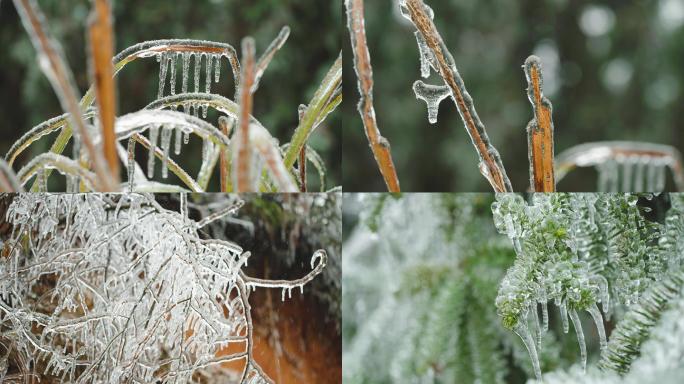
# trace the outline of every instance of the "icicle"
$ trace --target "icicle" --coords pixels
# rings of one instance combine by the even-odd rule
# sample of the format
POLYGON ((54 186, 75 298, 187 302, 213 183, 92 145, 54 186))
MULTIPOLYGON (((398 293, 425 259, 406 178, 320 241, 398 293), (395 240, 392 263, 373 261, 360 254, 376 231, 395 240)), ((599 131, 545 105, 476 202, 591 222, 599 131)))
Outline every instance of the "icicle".
POLYGON ((652 161, 647 164, 646 179, 646 192, 656 192, 655 185, 656 186, 658 165, 652 161))
POLYGON ((159 82, 158 95, 158 99, 162 98, 164 93, 164 88, 166 79, 167 71, 167 66, 168 62, 167 57, 168 57, 166 52, 165 52, 158 56, 160 63, 159 82))
POLYGON ((574 309, 570 309, 570 318, 572 322, 576 332, 580 349, 580 352, 583 372, 586 372, 586 365, 587 357, 586 346, 583 332, 581 323, 577 313, 574 309))
POLYGON ((203 140, 202 148, 201 163, 204 168, 204 164, 210 161, 211 151, 211 147, 210 149, 211 142, 208 140, 203 140))
POLYGON ((285 301, 285 297, 286 289, 284 288, 282 288, 281 295, 281 301, 283 302, 285 301))
POLYGON ((131 137, 128 142, 127 155, 128 153, 127 164, 127 170, 129 185, 129 192, 133 192, 134 185, 135 165, 134 157, 135 153, 135 140, 131 137))
POLYGON ((666 182, 666 174, 667 166, 664 164, 658 164, 657 167, 657 173, 654 192, 661 192, 665 190, 666 182))
POLYGON ((188 131, 184 132, 183 140, 184 144, 188 144, 190 139, 190 133, 191 132, 188 131))
POLYGON ((635 160, 635 170, 634 185, 633 189, 627 192, 644 192, 644 184, 645 178, 644 173, 647 159, 644 157, 640 157, 635 160))
POLYGON ((543 331, 546 332, 548 331, 548 327, 549 323, 548 318, 548 308, 547 303, 548 302, 544 301, 541 303, 542 309, 542 317, 543 331))
POLYGON ((632 183, 632 171, 633 163, 630 158, 626 158, 622 164, 622 177, 623 175, 622 184, 622 192, 630 192, 632 183))
POLYGON ((304 285, 302 284, 299 285, 300 290, 300 294, 304 295, 303 294, 304 288, 304 285))
POLYGON ((188 85, 189 72, 191 53, 187 52, 184 52, 182 57, 183 57, 182 81, 182 93, 187 93, 188 85))
POLYGON ((157 145, 158 132, 159 126, 154 125, 149 128, 149 138, 150 144, 148 156, 147 172, 148 178, 153 178, 154 176, 155 155, 156 143, 157 145))
POLYGON ((591 304, 587 309, 593 319, 596 326, 599 337, 600 348, 601 354, 605 350, 607 346, 606 335, 602 316, 598 308, 595 304, 591 304))
POLYGON ((598 177, 597 188, 599 192, 604 192, 608 191, 608 188, 609 176, 607 168, 604 163, 603 163, 596 165, 596 170, 598 174, 598 177))
POLYGON ((222 56, 218 55, 219 56, 216 56, 215 66, 214 73, 214 80, 217 84, 220 80, 220 77, 221 61, 222 56))
POLYGON ((429 77, 431 67, 436 70, 436 67, 433 54, 422 35, 420 31, 415 31, 414 33, 416 37, 419 50, 420 64, 421 77, 425 78, 429 77))
POLYGON ((162 170, 162 178, 168 178, 168 165, 167 165, 171 143, 171 136, 173 132, 173 127, 162 127, 161 148, 163 153, 162 170))
POLYGON ((194 73, 194 92, 196 93, 200 92, 200 75, 201 63, 203 54, 195 54, 194 73))
POLYGON ((516 334, 520 337, 527 348, 533 365, 533 369, 537 380, 541 381, 542 379, 539 359, 535 345, 534 340, 533 340, 526 323, 527 323, 526 319, 520 319, 520 320, 513 330, 516 334))
POLYGON ((211 88, 212 72, 214 55, 207 55, 206 68, 205 90, 206 93, 210 93, 211 88))
POLYGON ((176 75, 177 57, 178 57, 177 53, 173 52, 169 54, 169 58, 168 60, 170 64, 170 77, 171 75, 170 84, 170 89, 171 95, 175 95, 176 93, 176 75))
POLYGON ((289 287, 288 290, 288 299, 291 299, 292 295, 292 287, 289 287))
POLYGON ((175 131, 175 135, 174 152, 176 155, 180 155, 181 151, 182 141, 183 132, 181 128, 180 127, 176 127, 175 131))
POLYGON ((534 302, 530 307, 530 310, 532 314, 533 318, 533 324, 536 332, 537 340, 537 349, 541 352, 542 331, 540 326, 538 314, 537 310, 537 306, 534 302))
POLYGON ((202 110, 202 114, 203 118, 207 118, 208 109, 209 105, 208 103, 202 103, 201 106, 202 110))
POLYGON ((566 300, 562 300, 560 307, 559 305, 561 319, 564 333, 568 333, 569 329, 568 317, 566 300))
POLYGON ((417 99, 425 101, 427 105, 428 113, 428 120, 431 124, 435 124, 437 121, 438 108, 441 101, 448 97, 451 93, 449 87, 445 85, 438 86, 427 84, 418 79, 413 85, 413 89, 417 99))

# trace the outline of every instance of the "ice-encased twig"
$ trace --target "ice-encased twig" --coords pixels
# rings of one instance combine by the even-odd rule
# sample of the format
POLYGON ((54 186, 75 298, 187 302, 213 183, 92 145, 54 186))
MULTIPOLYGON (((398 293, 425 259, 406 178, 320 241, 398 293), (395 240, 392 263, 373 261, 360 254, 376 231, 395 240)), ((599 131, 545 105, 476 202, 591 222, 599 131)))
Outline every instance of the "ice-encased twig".
POLYGON ((269 280, 250 277, 241 272, 243 279, 248 287, 253 287, 291 289, 305 285, 322 272, 327 263, 327 252, 321 249, 314 252, 310 261, 312 270, 301 278, 292 280, 269 280))
POLYGON ((58 42, 48 35, 45 29, 47 25, 45 18, 35 0, 14 0, 15 6, 38 54, 38 61, 42 70, 45 74, 58 96, 62 108, 69 113, 70 125, 77 127, 78 139, 84 143, 97 177, 97 189, 108 191, 115 191, 117 186, 113 181, 101 153, 90 138, 82 112, 77 89, 71 72, 63 56, 61 47, 58 42))
POLYGON ((480 171, 491 184, 495 192, 511 192, 512 188, 497 150, 490 142, 483 124, 477 114, 471 97, 467 91, 461 77, 456 68, 454 59, 442 39, 428 12, 428 8, 422 0, 402 0, 411 20, 423 37, 427 45, 432 52, 440 75, 451 90, 452 96, 463 122, 480 158, 480 171))
POLYGON ((364 5, 363 0, 344 0, 347 12, 347 20, 351 41, 354 59, 354 67, 357 75, 360 98, 358 105, 358 110, 362 120, 367 138, 377 164, 387 187, 390 192, 400 192, 400 186, 391 154, 389 141, 380 134, 373 105, 373 78, 371 62, 366 40, 364 21, 364 5))
POLYGON ((625 182, 630 189, 622 192, 638 192, 630 187, 642 186, 646 192, 662 192, 665 187, 665 168, 670 168, 677 190, 684 190, 684 172, 681 154, 676 148, 668 145, 625 141, 606 141, 582 144, 570 148, 559 154, 556 158, 556 168, 557 180, 561 180, 567 173, 577 167, 597 167, 599 171, 599 190, 606 191, 619 191, 623 189, 625 182), (646 162, 650 169, 645 172, 631 172, 631 168, 642 162, 646 162), (621 171, 623 184, 619 185, 620 177, 618 170, 620 164, 624 167, 630 166, 629 172, 621 171), (641 176, 645 180, 632 180, 632 174, 641 176))
POLYGON ((109 0, 95 0, 89 20, 90 63, 91 81, 95 88, 98 111, 98 120, 103 139, 103 152, 109 168, 113 184, 119 184, 119 161, 117 151, 117 143, 114 128, 116 113, 116 85, 114 77, 114 69, 111 60, 114 54, 114 36, 112 30, 112 18, 109 0))
POLYGON ((543 94, 543 82, 541 66, 541 60, 536 56, 529 56, 525 62, 524 69, 528 85, 527 92, 528 98, 533 107, 534 117, 527 126, 528 146, 528 152, 530 168, 530 185, 533 192, 555 192, 554 165, 554 145, 553 138, 554 130, 552 116, 552 106, 550 102, 543 94))
MULTIPOLYGON (((305 144, 300 151, 298 159, 298 165, 300 185, 300 192, 307 192, 307 172, 306 168, 307 164, 307 158, 306 154, 307 150, 307 146, 305 144)), ((298 117, 300 123, 306 111, 306 106, 302 104, 298 109, 298 117)))
POLYGON ((252 87, 254 83, 255 75, 255 47, 254 40, 249 37, 242 40, 242 67, 240 84, 239 98, 240 112, 238 116, 236 136, 234 141, 233 156, 233 163, 236 169, 233 173, 235 192, 249 192, 251 189, 252 171, 252 159, 251 146, 249 145, 250 133, 250 124, 249 120, 251 115, 253 98, 252 87))

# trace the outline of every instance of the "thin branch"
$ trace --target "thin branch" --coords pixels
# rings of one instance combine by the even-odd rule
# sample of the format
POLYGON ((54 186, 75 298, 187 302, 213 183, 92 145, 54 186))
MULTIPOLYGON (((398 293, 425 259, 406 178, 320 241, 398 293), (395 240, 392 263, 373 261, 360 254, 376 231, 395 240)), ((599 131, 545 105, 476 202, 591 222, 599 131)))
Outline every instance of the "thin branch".
POLYGON ((471 97, 467 91, 460 75, 456 69, 455 62, 442 39, 434 23, 428 14, 423 0, 405 0, 406 8, 413 23, 422 35, 427 45, 433 53, 438 70, 445 83, 451 90, 452 96, 463 122, 480 158, 480 171, 491 184, 495 192, 511 192, 512 188, 497 150, 491 145, 484 126, 477 114, 471 97))
POLYGON ((540 58, 531 55, 525 62, 524 68, 528 86, 527 91, 529 100, 532 105, 535 117, 530 122, 527 127, 530 170, 531 189, 536 192, 555 192, 554 163, 554 155, 552 109, 551 102, 543 95, 542 82, 543 82, 540 58))
POLYGON ((49 36, 44 28, 45 18, 35 0, 14 0, 15 6, 20 14, 23 25, 30 35, 32 43, 38 52, 42 69, 48 78, 58 97, 63 109, 70 114, 70 124, 76 127, 81 140, 85 145, 87 151, 98 179, 97 189, 105 191, 114 191, 119 188, 113 181, 100 152, 95 146, 88 133, 78 100, 78 92, 74 85, 73 76, 64 59, 60 53, 61 49, 59 44, 49 36))
MULTIPOLYGON (((298 159, 298 165, 300 176, 300 192, 307 192, 307 179, 306 164, 307 160, 306 155, 307 146, 305 144, 300 151, 298 159)), ((306 105, 300 105, 298 112, 299 118, 300 123, 306 111, 306 105)))
POLYGON ((250 123, 249 119, 252 109, 252 87, 254 83, 255 69, 255 46, 254 41, 250 36, 242 40, 242 66, 239 95, 240 99, 240 108, 238 120, 238 127, 236 143, 234 150, 234 163, 236 168, 235 185, 236 192, 249 192, 251 188, 251 169, 252 153, 250 143, 250 135, 249 131, 250 123))
POLYGON ((103 140, 103 152, 115 184, 119 184, 119 161, 117 153, 117 142, 114 127, 116 112, 116 86, 114 78, 114 68, 111 59, 114 55, 111 8, 108 0, 95 0, 89 23, 91 72, 94 85, 99 113, 98 119, 100 123, 103 140))
POLYGON ((366 134, 377 164, 387 187, 390 192, 399 192, 400 188, 398 179, 391 154, 389 141, 381 135, 377 123, 373 103, 373 83, 371 62, 366 40, 364 21, 364 5, 363 0, 345 0, 345 5, 347 9, 347 18, 354 58, 354 66, 358 79, 358 86, 361 97, 358 106, 358 110, 362 118, 366 134))

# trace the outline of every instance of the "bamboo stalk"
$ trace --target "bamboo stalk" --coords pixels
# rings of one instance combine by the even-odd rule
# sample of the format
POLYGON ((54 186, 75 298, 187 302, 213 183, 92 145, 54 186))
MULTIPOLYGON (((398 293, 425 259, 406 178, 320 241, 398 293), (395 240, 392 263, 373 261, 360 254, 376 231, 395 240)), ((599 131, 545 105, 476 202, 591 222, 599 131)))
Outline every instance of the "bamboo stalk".
POLYGON ((237 137, 235 141, 236 147, 234 150, 236 173, 236 177, 235 188, 236 192, 249 192, 251 188, 251 165, 252 155, 249 132, 250 124, 249 120, 252 109, 252 89, 255 77, 255 48, 254 41, 250 36, 242 40, 242 65, 239 96, 240 98, 240 108, 238 120, 238 126, 237 137))
POLYGON ((477 114, 472 99, 466 89, 463 81, 456 69, 455 62, 452 55, 447 49, 434 23, 427 13, 423 0, 405 0, 406 8, 412 21, 423 37, 427 45, 433 53, 438 70, 445 83, 451 90, 451 94, 469 135, 481 160, 480 165, 480 171, 491 184, 495 192, 511 192, 512 188, 500 158, 498 152, 490 143, 484 126, 477 114))
POLYGON ((398 179, 391 154, 389 141, 381 135, 377 123, 373 103, 373 87, 372 68, 366 38, 364 23, 364 5, 363 0, 344 0, 347 11, 348 24, 355 63, 354 67, 357 75, 359 91, 361 95, 358 107, 369 143, 377 164, 387 187, 390 192, 399 192, 400 188, 398 179))
POLYGON ((95 0, 89 23, 91 72, 96 93, 96 97, 99 113, 99 119, 103 140, 103 152, 113 178, 113 182, 118 184, 120 168, 118 159, 116 135, 114 128, 116 112, 116 88, 113 65, 111 59, 114 55, 111 8, 108 0, 95 0))
POLYGON ((58 96, 63 109, 70 114, 70 124, 75 126, 82 142, 84 143, 97 177, 97 189, 104 191, 114 191, 119 188, 113 181, 101 154, 89 136, 79 103, 78 91, 75 87, 72 73, 60 53, 61 49, 58 43, 50 37, 44 28, 45 18, 35 0, 14 0, 15 6, 20 14, 23 25, 30 35, 32 42, 40 57, 41 67, 58 96))
POLYGON ((525 62, 524 68, 528 85, 528 97, 532 105, 535 117, 530 122, 527 127, 529 160, 530 164, 530 181, 532 190, 536 192, 555 192, 554 161, 553 133, 552 108, 550 101, 543 95, 541 63, 539 58, 531 55, 525 62))

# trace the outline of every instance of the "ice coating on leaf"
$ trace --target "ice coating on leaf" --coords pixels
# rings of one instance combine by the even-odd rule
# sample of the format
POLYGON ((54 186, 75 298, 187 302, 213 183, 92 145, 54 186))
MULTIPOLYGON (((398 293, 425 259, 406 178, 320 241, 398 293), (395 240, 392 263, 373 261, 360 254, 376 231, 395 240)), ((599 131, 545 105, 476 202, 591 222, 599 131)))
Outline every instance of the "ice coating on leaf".
POLYGON ((438 110, 440 102, 452 94, 449 87, 445 85, 438 86, 424 83, 423 81, 417 80, 413 85, 413 90, 417 98, 426 102, 428 114, 428 120, 431 124, 435 124, 437 121, 438 110))

